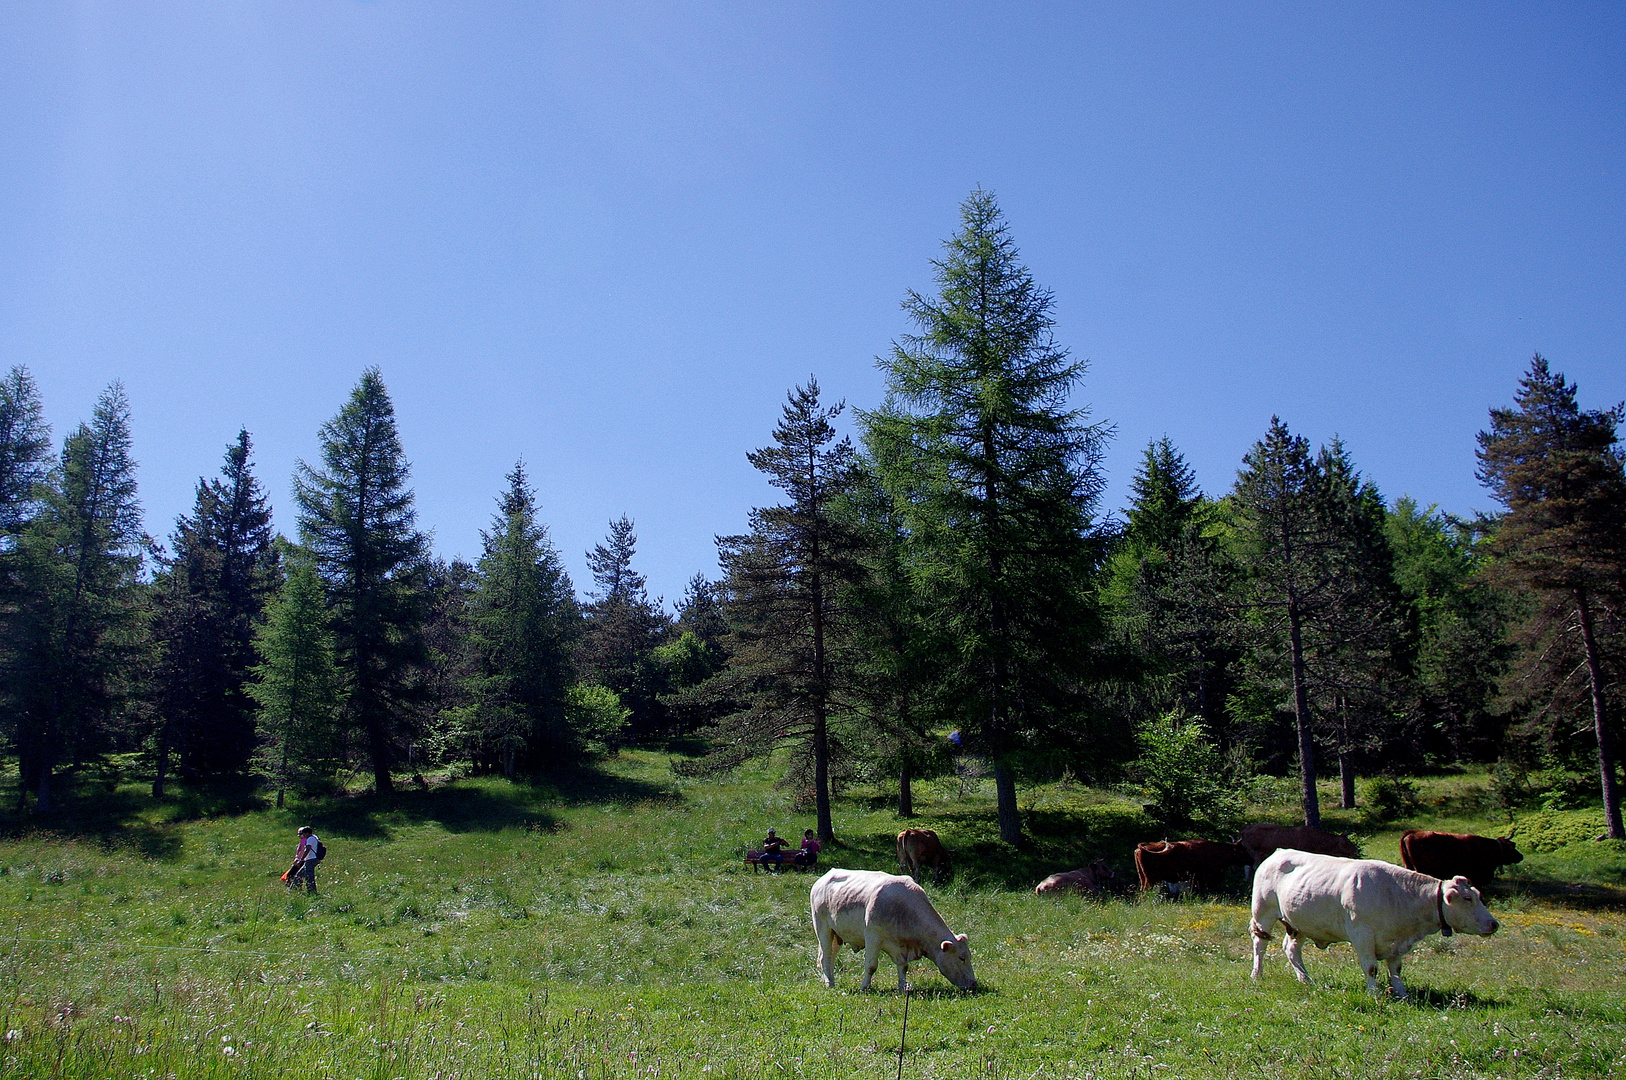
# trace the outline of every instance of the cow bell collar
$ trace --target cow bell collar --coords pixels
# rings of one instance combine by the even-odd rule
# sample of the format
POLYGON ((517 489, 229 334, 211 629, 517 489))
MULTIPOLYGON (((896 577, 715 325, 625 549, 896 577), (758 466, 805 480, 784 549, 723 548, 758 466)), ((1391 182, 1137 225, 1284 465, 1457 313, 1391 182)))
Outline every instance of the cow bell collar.
POLYGON ((1437 895, 1437 912, 1441 926, 1442 937, 1450 938, 1454 932, 1445 917, 1443 903, 1443 896, 1444 880, 1438 884, 1437 895))

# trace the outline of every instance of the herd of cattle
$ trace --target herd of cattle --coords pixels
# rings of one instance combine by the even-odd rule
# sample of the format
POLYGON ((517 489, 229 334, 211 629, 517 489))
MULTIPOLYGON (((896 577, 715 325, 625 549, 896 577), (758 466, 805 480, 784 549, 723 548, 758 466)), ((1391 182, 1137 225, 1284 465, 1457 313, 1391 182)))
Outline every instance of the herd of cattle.
MULTIPOLYGON (((1403 956, 1432 933, 1490 935, 1499 927, 1481 899, 1497 868, 1523 859, 1510 839, 1408 829, 1399 842, 1403 866, 1364 858, 1350 837, 1312 828, 1255 824, 1246 827, 1234 844, 1200 840, 1142 843, 1133 854, 1141 889, 1218 889, 1227 869, 1241 866, 1252 881, 1253 978, 1259 978, 1271 933, 1278 921, 1284 927, 1284 952, 1299 981, 1308 982, 1301 947, 1306 938, 1322 949, 1334 942, 1349 942, 1373 992, 1385 965, 1392 994, 1407 996, 1399 975, 1403 956)), ((966 934, 953 934, 915 879, 927 868, 939 877, 952 869, 949 853, 933 830, 906 829, 897 836, 900 875, 833 868, 814 883, 809 900, 825 984, 834 987, 834 958, 843 943, 865 954, 862 989, 868 989, 882 953, 897 965, 900 991, 906 989, 908 964, 928 957, 957 988, 976 988, 966 934)), ((1115 875, 1102 859, 1089 866, 1049 876, 1036 887, 1036 893, 1104 891, 1115 875)))

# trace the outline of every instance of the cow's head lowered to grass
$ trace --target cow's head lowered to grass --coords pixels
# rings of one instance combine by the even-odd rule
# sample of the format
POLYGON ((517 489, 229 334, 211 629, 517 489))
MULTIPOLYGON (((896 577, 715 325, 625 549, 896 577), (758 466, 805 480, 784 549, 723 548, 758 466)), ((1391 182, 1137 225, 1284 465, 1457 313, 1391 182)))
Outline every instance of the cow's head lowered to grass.
POLYGON ((955 986, 964 990, 974 990, 976 986, 967 934, 956 934, 955 939, 940 942, 938 949, 932 957, 941 973, 955 986))

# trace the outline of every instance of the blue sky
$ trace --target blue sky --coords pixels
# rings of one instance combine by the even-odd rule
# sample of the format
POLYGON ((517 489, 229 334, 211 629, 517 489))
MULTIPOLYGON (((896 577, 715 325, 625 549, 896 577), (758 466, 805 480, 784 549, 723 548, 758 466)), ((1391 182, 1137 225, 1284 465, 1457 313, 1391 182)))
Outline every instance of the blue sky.
POLYGON ((1473 478, 1473 436, 1538 349, 1598 408, 1626 398, 1626 6, 1615 4, 418 4, 393 1, 0 3, 0 362, 32 369, 59 439, 113 378, 129 389, 150 531, 165 537, 240 425, 250 428, 280 527, 292 531, 288 478, 366 365, 379 364, 396 403, 423 522, 443 555, 475 556, 508 467, 523 455, 577 587, 586 585, 584 552, 623 511, 636 520, 651 590, 675 599, 694 570, 714 571, 713 535, 742 529, 748 509, 773 497, 744 455, 766 441, 788 387, 816 373, 828 397, 872 407, 883 391, 873 360, 908 326, 898 306, 908 288, 929 289, 931 262, 971 188, 995 190, 1036 279, 1055 293, 1058 338, 1092 367, 1076 398, 1114 426, 1107 508, 1120 507, 1141 448, 1167 433, 1218 493, 1274 413, 1316 442, 1338 435, 1381 490, 1460 511, 1491 506, 1473 478))

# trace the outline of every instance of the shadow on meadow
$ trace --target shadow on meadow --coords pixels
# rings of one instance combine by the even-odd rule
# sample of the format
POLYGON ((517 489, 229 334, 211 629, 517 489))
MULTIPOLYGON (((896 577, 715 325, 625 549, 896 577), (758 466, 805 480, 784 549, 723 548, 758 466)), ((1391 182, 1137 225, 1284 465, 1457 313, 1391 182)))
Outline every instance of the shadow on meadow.
MULTIPOLYGON (((1132 854, 1136 843, 1153 838, 1157 828, 1140 810, 1123 804, 1095 804, 1062 808, 1039 808, 1023 812, 1027 843, 1016 848, 999 840, 995 807, 991 804, 930 811, 912 820, 899 819, 899 826, 936 829, 954 860, 952 880, 968 887, 988 885, 1027 891, 1049 874, 1081 867, 1104 857, 1117 875, 1117 884, 1133 886, 1136 880, 1132 854)), ((851 868, 897 871, 896 832, 841 835, 826 862, 851 868)))

